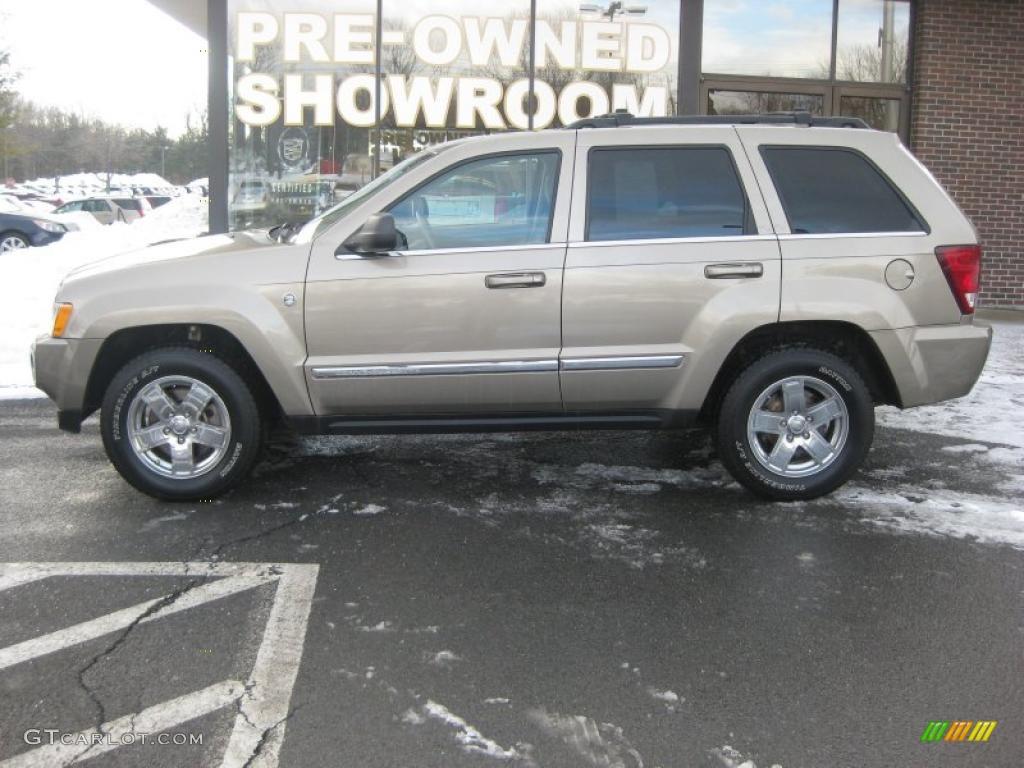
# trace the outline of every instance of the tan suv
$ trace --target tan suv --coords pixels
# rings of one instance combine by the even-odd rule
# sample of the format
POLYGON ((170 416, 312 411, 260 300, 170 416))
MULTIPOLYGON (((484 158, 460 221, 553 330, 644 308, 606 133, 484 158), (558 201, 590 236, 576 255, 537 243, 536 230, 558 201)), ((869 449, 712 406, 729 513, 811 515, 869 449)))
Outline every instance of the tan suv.
POLYGON ((915 406, 965 395, 977 380, 989 349, 991 330, 973 322, 981 255, 974 228, 942 189, 893 134, 868 130, 854 120, 793 116, 636 119, 622 115, 591 119, 566 129, 504 134, 456 141, 419 152, 301 227, 286 226, 165 244, 91 265, 70 274, 59 291, 53 333, 36 341, 33 353, 37 385, 57 402, 61 428, 76 432, 83 418, 98 409, 107 455, 126 479, 147 494, 174 499, 210 497, 242 479, 255 461, 267 424, 280 419, 302 432, 343 433, 683 427, 700 418, 713 426, 720 459, 746 488, 771 499, 808 499, 833 490, 852 476, 872 444, 875 405, 915 406))

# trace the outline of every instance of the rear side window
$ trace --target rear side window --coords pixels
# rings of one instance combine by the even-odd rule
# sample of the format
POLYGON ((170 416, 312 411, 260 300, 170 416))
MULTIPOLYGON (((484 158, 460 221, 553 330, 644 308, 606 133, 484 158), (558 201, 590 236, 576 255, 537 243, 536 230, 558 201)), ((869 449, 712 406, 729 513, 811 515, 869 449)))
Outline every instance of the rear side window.
POLYGON ((114 200, 116 204, 123 208, 138 211, 141 207, 141 205, 137 199, 131 198, 119 198, 114 200))
POLYGON ((762 147, 761 152, 773 181, 788 219, 791 232, 795 234, 902 232, 927 231, 924 223, 887 178, 860 153, 846 149, 802 147, 762 147))
POLYGON ((723 147, 675 147, 653 148, 622 147, 592 149, 589 154, 588 181, 587 240, 594 241, 666 238, 733 236, 753 232, 753 226, 749 219, 747 202, 730 153, 723 147))

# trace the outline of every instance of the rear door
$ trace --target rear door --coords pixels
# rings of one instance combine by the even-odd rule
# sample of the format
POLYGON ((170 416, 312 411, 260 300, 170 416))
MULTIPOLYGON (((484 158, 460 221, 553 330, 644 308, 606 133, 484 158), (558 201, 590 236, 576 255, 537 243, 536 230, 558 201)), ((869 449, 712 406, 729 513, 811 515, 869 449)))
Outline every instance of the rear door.
POLYGON ((779 246, 738 137, 732 128, 684 126, 579 130, 577 145, 577 172, 563 291, 563 348, 560 360, 562 393, 567 411, 660 412, 660 417, 697 410, 730 346, 753 327, 777 321, 780 273, 779 246))

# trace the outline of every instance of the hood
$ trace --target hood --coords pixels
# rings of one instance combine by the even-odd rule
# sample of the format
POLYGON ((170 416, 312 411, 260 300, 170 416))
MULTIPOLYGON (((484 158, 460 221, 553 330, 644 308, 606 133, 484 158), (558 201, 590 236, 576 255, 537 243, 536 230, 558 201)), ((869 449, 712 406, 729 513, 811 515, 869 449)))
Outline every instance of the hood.
POLYGON ((249 231, 217 235, 208 235, 189 239, 166 241, 91 262, 73 270, 66 275, 64 282, 123 270, 152 263, 224 253, 245 249, 250 250, 261 247, 268 247, 276 244, 267 234, 266 230, 253 230, 249 231))

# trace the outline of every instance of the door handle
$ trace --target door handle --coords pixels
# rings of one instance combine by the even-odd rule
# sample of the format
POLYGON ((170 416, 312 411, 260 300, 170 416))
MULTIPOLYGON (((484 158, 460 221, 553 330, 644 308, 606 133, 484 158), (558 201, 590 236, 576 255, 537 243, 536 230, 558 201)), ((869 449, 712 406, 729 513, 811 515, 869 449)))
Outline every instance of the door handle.
POLYGON ((754 262, 731 262, 733 263, 714 264, 705 266, 704 271, 705 277, 709 279, 730 279, 756 277, 761 277, 763 274, 763 264, 754 262))
POLYGON ((546 274, 543 272, 523 272, 521 273, 507 273, 487 275, 485 279, 486 288, 495 289, 541 287, 546 284, 546 274))

